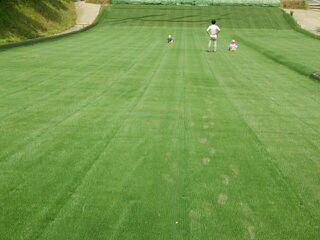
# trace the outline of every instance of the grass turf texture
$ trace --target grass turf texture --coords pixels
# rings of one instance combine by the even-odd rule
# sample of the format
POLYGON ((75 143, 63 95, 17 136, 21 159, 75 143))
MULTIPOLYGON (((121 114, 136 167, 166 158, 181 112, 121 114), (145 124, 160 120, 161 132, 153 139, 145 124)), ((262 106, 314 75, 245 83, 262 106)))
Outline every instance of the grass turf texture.
POLYGON ((0 235, 2 239, 246 239, 319 239, 320 194, 319 138, 320 112, 319 83, 293 68, 291 64, 315 71, 319 68, 319 41, 292 30, 279 9, 254 7, 185 7, 116 5, 106 10, 100 24, 92 30, 62 39, 0 52, 0 197, 0 235), (206 53, 207 37, 205 32, 209 19, 216 17, 222 29, 216 53, 206 53), (229 41, 237 35, 246 42, 239 41, 240 50, 234 54, 226 51, 229 41), (167 34, 173 34, 176 40, 174 46, 167 46, 166 41, 167 34), (282 57, 282 64, 275 60, 274 56, 282 57))

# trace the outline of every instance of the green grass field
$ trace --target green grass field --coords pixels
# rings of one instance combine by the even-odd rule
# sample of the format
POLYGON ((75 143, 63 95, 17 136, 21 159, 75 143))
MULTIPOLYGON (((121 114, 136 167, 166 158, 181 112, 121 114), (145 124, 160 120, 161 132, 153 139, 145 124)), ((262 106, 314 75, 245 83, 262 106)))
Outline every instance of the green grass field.
POLYGON ((101 22, 92 30, 57 40, 0 52, 0 238, 4 240, 65 239, 118 239, 161 239, 165 240, 252 239, 278 240, 291 239, 320 239, 320 82, 307 77, 311 72, 320 70, 320 49, 318 40, 292 30, 278 8, 217 6, 211 7, 114 5, 104 11, 101 22), (212 18, 216 18, 222 30, 216 53, 207 53, 207 36, 205 31, 212 18), (239 41, 239 52, 229 53, 226 49, 232 37, 239 41), (173 34, 177 42, 169 47, 165 42, 168 34, 173 34))

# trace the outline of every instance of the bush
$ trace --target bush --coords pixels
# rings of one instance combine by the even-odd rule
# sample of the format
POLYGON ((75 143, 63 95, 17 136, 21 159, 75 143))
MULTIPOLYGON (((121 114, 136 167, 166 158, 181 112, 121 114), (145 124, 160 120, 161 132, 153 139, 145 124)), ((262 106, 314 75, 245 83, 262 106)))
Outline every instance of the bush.
POLYGON ((305 0, 281 0, 281 6, 282 8, 295 9, 306 9, 308 8, 308 4, 307 3, 305 0))
POLYGON ((102 4, 109 4, 113 1, 109 0, 86 0, 87 3, 91 3, 102 4))

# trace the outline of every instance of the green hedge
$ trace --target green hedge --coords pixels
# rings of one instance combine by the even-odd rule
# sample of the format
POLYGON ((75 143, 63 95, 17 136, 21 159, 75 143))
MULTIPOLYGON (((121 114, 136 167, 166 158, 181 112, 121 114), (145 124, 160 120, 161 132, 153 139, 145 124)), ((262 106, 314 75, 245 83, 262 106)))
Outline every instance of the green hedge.
POLYGON ((116 4, 120 4, 124 3, 129 4, 154 4, 173 5, 197 5, 201 6, 216 5, 246 5, 267 6, 280 6, 280 0, 113 0, 112 3, 116 4))

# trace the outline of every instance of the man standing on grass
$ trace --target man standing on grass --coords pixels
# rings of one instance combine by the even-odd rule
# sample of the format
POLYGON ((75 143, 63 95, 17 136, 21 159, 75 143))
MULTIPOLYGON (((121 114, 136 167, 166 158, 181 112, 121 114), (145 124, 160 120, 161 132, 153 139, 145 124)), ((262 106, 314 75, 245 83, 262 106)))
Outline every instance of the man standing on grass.
POLYGON ((208 27, 207 32, 210 38, 209 40, 208 51, 209 52, 211 51, 211 47, 213 43, 213 52, 216 52, 217 46, 217 38, 220 31, 220 29, 216 24, 216 20, 212 20, 211 22, 212 24, 208 27))

